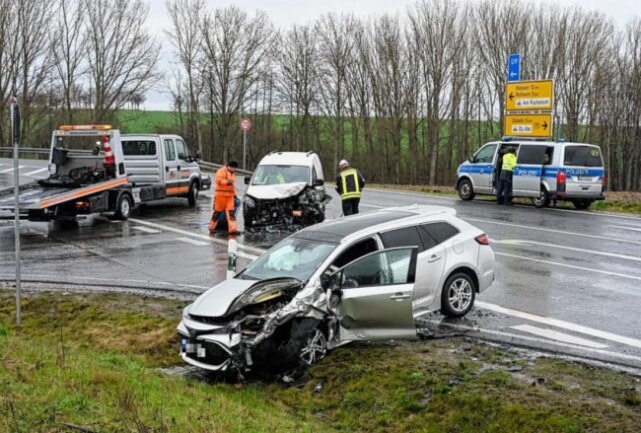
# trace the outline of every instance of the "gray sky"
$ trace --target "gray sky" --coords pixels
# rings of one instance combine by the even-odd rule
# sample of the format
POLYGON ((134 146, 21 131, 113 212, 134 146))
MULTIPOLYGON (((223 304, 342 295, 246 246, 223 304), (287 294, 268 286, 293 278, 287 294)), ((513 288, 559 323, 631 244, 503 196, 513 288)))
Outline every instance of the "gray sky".
MULTIPOLYGON (((235 5, 249 12, 259 9, 265 11, 276 25, 282 28, 286 28, 294 23, 301 24, 312 21, 324 13, 333 12, 352 12, 358 16, 367 17, 386 12, 393 13, 397 12, 404 13, 408 6, 414 4, 416 0, 206 0, 208 9, 224 6, 235 5)), ((619 28, 623 28, 634 16, 641 17, 641 0, 557 0, 553 1, 543 0, 532 0, 533 3, 554 3, 560 6, 571 6, 575 5, 586 10, 594 10, 602 12, 611 17, 619 28)), ((168 63, 172 58, 172 50, 163 33, 163 29, 167 29, 170 25, 165 8, 165 0, 150 0, 150 12, 149 27, 163 43, 161 67, 165 71, 169 69, 168 63)), ((145 105, 146 110, 171 110, 171 105, 169 96, 159 91, 153 91, 148 93, 145 105)), ((466 0, 473 3, 479 0, 466 0)))

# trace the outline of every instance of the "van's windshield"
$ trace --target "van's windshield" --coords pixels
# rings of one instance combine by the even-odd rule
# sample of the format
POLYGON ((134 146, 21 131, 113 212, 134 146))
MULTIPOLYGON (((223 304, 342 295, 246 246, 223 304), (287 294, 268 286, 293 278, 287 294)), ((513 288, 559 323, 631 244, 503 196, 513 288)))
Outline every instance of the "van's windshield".
POLYGON ((570 145, 565 147, 564 162, 565 166, 599 167, 603 166, 603 164, 600 150, 596 147, 581 145, 570 145))
POLYGON ((253 180, 252 185, 271 185, 302 182, 307 183, 310 179, 310 170, 308 166, 286 165, 259 165, 256 170, 253 180))

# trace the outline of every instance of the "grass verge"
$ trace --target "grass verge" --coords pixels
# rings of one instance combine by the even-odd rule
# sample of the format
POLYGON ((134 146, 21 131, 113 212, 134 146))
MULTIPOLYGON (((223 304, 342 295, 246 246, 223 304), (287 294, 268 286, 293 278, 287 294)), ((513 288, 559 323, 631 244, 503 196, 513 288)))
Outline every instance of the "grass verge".
POLYGON ((94 432, 469 432, 556 432, 637 432, 641 421, 641 385, 638 378, 576 363, 530 356, 519 352, 458 339, 395 344, 358 344, 338 349, 309 372, 310 380, 303 387, 287 387, 278 383, 255 382, 243 385, 204 382, 160 373, 158 368, 180 363, 175 352, 174 330, 183 302, 110 295, 28 294, 23 305, 24 323, 20 328, 13 324, 13 300, 11 292, 0 293, 0 432, 72 432, 81 427, 94 432))

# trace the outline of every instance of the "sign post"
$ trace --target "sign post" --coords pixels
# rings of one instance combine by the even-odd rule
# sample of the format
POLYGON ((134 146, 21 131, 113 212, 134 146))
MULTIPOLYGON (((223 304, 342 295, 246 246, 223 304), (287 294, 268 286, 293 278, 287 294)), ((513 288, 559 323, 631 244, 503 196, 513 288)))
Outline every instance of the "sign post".
POLYGON ((246 170, 246 166, 247 144, 247 133, 252 127, 252 123, 250 118, 242 118, 240 122, 240 127, 243 132, 243 159, 242 166, 243 170, 246 170))
POLYGON ((14 197, 15 223, 14 242, 16 270, 16 323, 21 325, 21 290, 20 249, 20 224, 19 201, 19 159, 18 150, 20 134, 20 113, 16 97, 11 97, 9 101, 10 105, 11 129, 11 138, 13 142, 14 182, 14 197))
POLYGON ((507 81, 510 82, 516 81, 520 81, 521 71, 521 54, 510 54, 508 62, 508 71, 507 81))

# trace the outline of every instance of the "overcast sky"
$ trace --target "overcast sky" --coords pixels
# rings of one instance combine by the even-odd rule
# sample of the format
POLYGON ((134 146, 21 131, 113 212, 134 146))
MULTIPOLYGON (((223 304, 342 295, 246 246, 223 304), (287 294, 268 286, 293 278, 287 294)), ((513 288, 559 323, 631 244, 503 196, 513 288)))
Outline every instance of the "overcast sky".
MULTIPOLYGON (((249 12, 259 9, 265 11, 276 25, 285 29, 293 23, 302 24, 312 21, 324 13, 333 12, 352 12, 358 16, 367 17, 386 12, 405 12, 408 6, 414 4, 416 0, 205 0, 209 9, 224 6, 235 5, 249 12)), ((641 17, 641 0, 557 0, 553 1, 543 0, 532 0, 532 3, 554 3, 560 6, 571 6, 575 5, 586 10, 596 10, 604 13, 613 19, 619 28, 623 28, 634 16, 641 17)), ((172 56, 171 46, 167 43, 163 31, 170 26, 165 7, 165 0, 150 0, 150 11, 149 28, 163 41, 162 58, 161 66, 163 70, 168 70, 167 62, 171 60, 172 56)), ((149 110, 171 110, 171 105, 169 96, 158 91, 148 93, 145 108, 149 110)), ((472 3, 479 0, 467 0, 472 3)))

